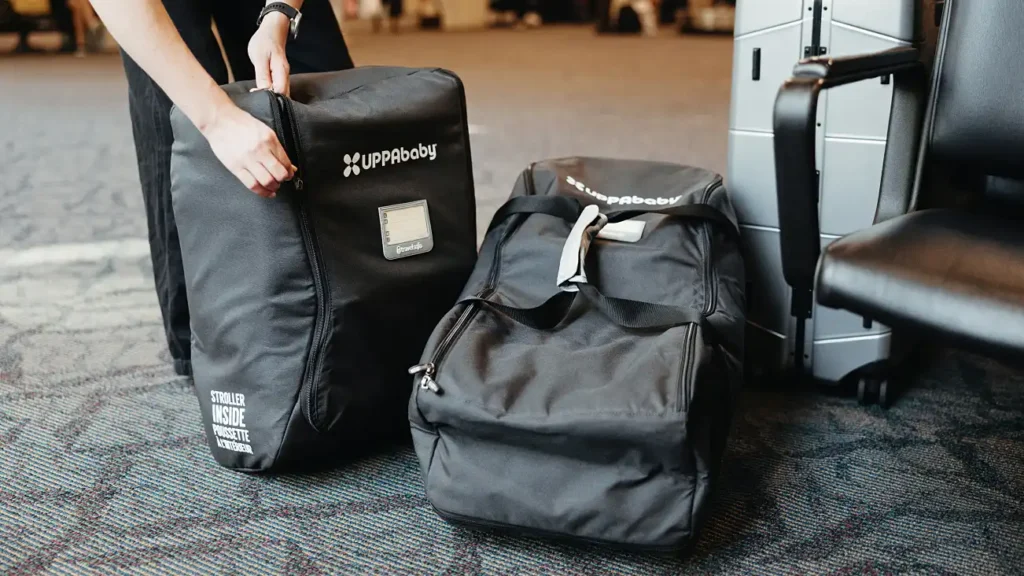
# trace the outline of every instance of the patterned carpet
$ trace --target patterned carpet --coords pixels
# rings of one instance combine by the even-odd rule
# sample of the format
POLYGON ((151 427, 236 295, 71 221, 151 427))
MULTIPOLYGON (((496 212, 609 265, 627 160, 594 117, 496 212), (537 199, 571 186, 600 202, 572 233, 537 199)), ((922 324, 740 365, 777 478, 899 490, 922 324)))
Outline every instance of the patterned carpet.
MULTIPOLYGON (((120 71, 116 59, 0 58, 0 109, 13 110, 0 134, 5 176, 0 181, 0 573, 555 574, 1019 574, 1024 563, 1024 373, 979 358, 951 352, 938 353, 893 409, 861 408, 851 399, 804 390, 746 389, 710 523, 691 558, 675 559, 604 551, 458 530, 440 520, 423 499, 417 463, 409 450, 376 456, 332 472, 309 476, 247 477, 214 465, 201 432, 197 403, 187 379, 174 376, 167 363, 152 284, 120 71)), ((482 219, 488 219, 526 159, 574 153, 676 158, 722 170, 727 109, 729 44, 715 39, 594 39, 588 32, 569 30, 532 35, 492 34, 486 46, 515 56, 501 75, 468 47, 479 35, 360 38, 352 41, 356 57, 383 62, 437 60, 463 74, 470 88, 471 121, 486 128, 474 140, 482 219), (657 63, 616 66, 632 75, 639 105, 601 68, 616 59, 642 56, 657 63), (572 68, 561 60, 591 53, 602 64, 572 68), (640 126, 645 138, 613 138, 640 126), (671 109, 680 110, 679 120, 667 121, 671 109)))

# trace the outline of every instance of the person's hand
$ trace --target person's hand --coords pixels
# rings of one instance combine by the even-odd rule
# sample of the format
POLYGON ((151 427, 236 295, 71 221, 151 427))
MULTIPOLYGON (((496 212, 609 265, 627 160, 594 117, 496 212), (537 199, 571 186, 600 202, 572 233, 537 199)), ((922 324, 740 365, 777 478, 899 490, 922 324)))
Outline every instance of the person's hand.
POLYGON ((286 45, 289 34, 290 22, 286 15, 279 12, 271 12, 266 15, 257 31, 250 40, 248 47, 248 54, 255 68, 256 84, 257 89, 271 89, 275 92, 286 96, 290 95, 289 72, 289 66, 286 54, 286 45))
POLYGON ((249 189, 263 197, 275 197, 282 181, 291 180, 297 169, 291 162, 273 130, 232 103, 222 107, 202 131, 217 158, 249 189))

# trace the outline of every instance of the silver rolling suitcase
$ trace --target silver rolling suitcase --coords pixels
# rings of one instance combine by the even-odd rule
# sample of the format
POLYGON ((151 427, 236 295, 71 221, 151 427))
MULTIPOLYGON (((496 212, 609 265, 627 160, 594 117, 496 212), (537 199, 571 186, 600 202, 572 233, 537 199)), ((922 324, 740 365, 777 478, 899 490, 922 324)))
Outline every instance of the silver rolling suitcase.
MULTIPOLYGON (((755 379, 770 377, 793 365, 796 353, 802 355, 802 365, 816 380, 835 383, 886 363, 892 348, 892 330, 877 323, 867 326, 860 316, 816 306, 801 331, 790 312, 791 292, 782 274, 773 143, 773 109, 778 91, 799 60, 812 56, 864 54, 912 44, 917 36, 921 0, 737 0, 727 183, 740 220, 748 265, 748 373, 755 379), (794 341, 802 333, 802 346, 794 341)), ((893 94, 889 77, 855 83, 823 92, 819 100, 816 151, 820 195, 819 203, 822 246, 847 233, 871 226, 875 218, 893 94)))

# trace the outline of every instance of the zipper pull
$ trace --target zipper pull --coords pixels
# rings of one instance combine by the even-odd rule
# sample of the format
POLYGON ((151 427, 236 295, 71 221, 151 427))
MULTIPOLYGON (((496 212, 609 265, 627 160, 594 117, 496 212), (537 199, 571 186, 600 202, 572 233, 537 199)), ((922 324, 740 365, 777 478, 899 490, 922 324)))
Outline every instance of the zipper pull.
POLYGON ((427 363, 425 364, 420 364, 412 367, 407 370, 410 375, 414 375, 424 373, 433 373, 435 369, 433 363, 427 363))
POLYGON ((439 386, 433 378, 429 374, 425 374, 421 377, 420 384, 420 388, 424 390, 428 390, 436 394, 441 394, 441 390, 439 386))
POLYGON ((422 390, 429 390, 437 394, 441 394, 441 389, 433 377, 436 370, 434 363, 427 363, 414 366, 408 370, 409 374, 414 375, 421 374, 419 385, 422 390))
POLYGON ((296 190, 298 191, 302 191, 304 186, 304 183, 301 177, 299 177, 296 173, 296 175, 292 180, 296 190))

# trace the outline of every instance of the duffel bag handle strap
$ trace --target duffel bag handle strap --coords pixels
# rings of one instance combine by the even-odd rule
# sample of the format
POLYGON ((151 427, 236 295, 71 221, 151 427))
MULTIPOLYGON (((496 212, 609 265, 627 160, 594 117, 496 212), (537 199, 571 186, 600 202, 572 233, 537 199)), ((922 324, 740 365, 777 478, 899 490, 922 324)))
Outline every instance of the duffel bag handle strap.
POLYGON ((706 220, 722 225, 732 234, 739 236, 738 224, 732 220, 719 210, 707 204, 686 204, 661 208, 654 210, 621 210, 608 213, 609 222, 619 222, 647 214, 660 214, 668 216, 673 216, 706 220))
POLYGON ((574 302, 581 297, 587 300, 604 315, 616 324, 624 328, 642 330, 663 330, 690 323, 704 326, 704 317, 700 311, 690 308, 676 307, 605 296, 595 286, 588 284, 578 284, 576 292, 560 291, 542 304, 533 308, 520 308, 498 303, 476 296, 465 298, 463 302, 475 303, 488 307, 521 324, 538 330, 549 330, 555 328, 567 317, 574 302))
MULTIPOLYGON (((518 214, 545 214, 559 218, 569 222, 577 222, 585 206, 577 199, 572 197, 552 195, 538 196, 531 195, 511 198, 497 211, 491 221, 488 232, 512 216, 518 214)), ((707 204, 684 204, 672 206, 659 207, 655 209, 636 209, 620 210, 607 213, 609 222, 619 222, 647 214, 658 214, 688 218, 703 219, 723 225, 730 233, 739 236, 738 224, 719 210, 707 204)))
POLYGON ((579 200, 566 196, 530 196, 513 197, 496 212, 488 229, 488 233, 499 224, 514 215, 545 214, 575 223, 563 251, 557 281, 560 291, 542 304, 533 308, 517 308, 477 297, 466 298, 463 302, 475 302, 493 309, 522 324, 538 329, 552 329, 563 321, 578 296, 584 297, 617 325, 632 329, 665 329, 689 323, 704 324, 704 316, 697 310, 605 296, 598 288, 588 283, 585 268, 585 258, 593 238, 605 224, 629 219, 644 214, 660 214, 709 220, 723 225, 732 233, 739 235, 737 225, 720 211, 705 204, 692 204, 662 207, 652 210, 623 210, 601 215, 598 205, 592 204, 584 207, 579 200))
POLYGON ((632 329, 666 329, 686 324, 704 325, 704 317, 701 311, 691 308, 678 307, 639 301, 606 296, 596 287, 590 284, 578 284, 578 293, 584 297, 617 325, 632 329))
POLYGON ((594 237, 608 223, 608 217, 600 212, 596 205, 592 204, 584 208, 569 234, 563 246, 556 282, 560 290, 568 292, 576 292, 578 283, 588 283, 584 263, 594 237))
POLYGON ((583 209, 582 204, 575 198, 564 196, 532 196, 520 196, 512 198, 499 208, 493 217, 487 231, 488 233, 495 227, 514 215, 521 214, 545 214, 571 222, 575 222, 579 217, 583 209))
MULTIPOLYGON (((594 237, 609 222, 609 217, 601 213, 597 205, 591 204, 579 210, 579 214, 563 246, 556 282, 560 291, 539 306, 532 308, 520 308, 498 303, 479 297, 468 298, 463 301, 475 302, 493 309, 522 324, 537 329, 547 330, 556 327, 567 317, 574 302, 580 295, 617 325, 632 329, 664 329, 689 323, 703 323, 703 315, 695 310, 606 296, 595 286, 589 283, 586 271, 586 257, 594 237)), ((517 213, 536 213, 538 205, 550 207, 558 215, 569 215, 580 205, 561 202, 537 203, 534 196, 529 202, 518 203, 517 213)))

